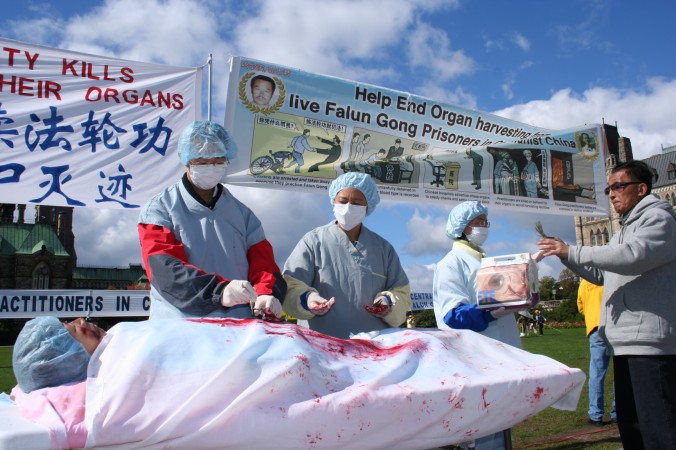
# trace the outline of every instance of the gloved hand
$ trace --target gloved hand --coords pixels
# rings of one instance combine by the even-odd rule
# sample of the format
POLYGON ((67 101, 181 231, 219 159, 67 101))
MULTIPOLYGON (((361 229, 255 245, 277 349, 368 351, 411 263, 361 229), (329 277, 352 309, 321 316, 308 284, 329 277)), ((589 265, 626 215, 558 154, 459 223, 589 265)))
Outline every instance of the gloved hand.
POLYGON ((380 295, 374 299, 373 306, 365 306, 366 311, 375 316, 381 318, 388 314, 391 309, 391 301, 384 295, 380 295))
POLYGON ((257 295, 253 287, 249 281, 243 280, 231 280, 226 286, 221 295, 221 305, 225 307, 232 307, 241 304, 245 304, 253 302, 256 299, 257 295))
POLYGON ((313 314, 318 315, 323 315, 327 313, 331 307, 335 302, 335 297, 333 297, 329 300, 322 298, 317 292, 313 291, 307 296, 307 304, 308 308, 313 314))
POLYGON ((494 310, 491 310, 490 313, 493 317, 493 318, 498 319, 504 316, 511 314, 513 314, 513 311, 508 309, 505 307, 501 307, 494 310))
POLYGON ((256 317, 260 317, 267 320, 279 320, 282 316, 282 306, 280 301, 272 295, 260 295, 252 303, 253 315, 256 317))

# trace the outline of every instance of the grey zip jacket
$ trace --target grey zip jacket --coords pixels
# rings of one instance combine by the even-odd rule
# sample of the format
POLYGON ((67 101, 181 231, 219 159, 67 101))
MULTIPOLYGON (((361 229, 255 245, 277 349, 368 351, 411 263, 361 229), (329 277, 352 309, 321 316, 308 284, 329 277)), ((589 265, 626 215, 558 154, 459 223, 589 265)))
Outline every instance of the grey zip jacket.
POLYGON ((562 262, 569 268, 590 282, 604 286, 599 332, 608 343, 614 355, 676 355, 676 215, 668 202, 652 194, 645 197, 621 218, 621 228, 606 246, 570 246, 568 260, 562 262))

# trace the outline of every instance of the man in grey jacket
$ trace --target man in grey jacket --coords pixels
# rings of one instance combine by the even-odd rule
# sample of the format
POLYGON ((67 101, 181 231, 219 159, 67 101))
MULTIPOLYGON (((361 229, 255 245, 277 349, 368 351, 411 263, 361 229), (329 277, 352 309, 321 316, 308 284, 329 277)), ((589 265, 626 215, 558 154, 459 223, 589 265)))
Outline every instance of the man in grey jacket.
POLYGON ((676 449, 676 215, 669 203, 650 193, 652 188, 653 170, 642 161, 631 161, 616 166, 609 176, 606 192, 614 209, 620 215, 621 228, 606 246, 570 246, 557 238, 543 238, 538 243, 545 256, 557 255, 566 266, 590 282, 604 286, 599 333, 607 342, 613 354, 617 415, 620 434, 624 449, 676 449))

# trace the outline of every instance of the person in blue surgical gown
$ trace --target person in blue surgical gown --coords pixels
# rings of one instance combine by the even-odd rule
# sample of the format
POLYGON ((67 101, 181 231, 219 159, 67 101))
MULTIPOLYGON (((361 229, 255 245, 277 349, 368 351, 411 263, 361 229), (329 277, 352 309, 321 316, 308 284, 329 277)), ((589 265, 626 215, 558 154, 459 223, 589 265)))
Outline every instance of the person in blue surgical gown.
MULTIPOLYGON (((433 282, 433 300, 436 322, 439 329, 469 329, 521 349, 517 325, 513 312, 502 308, 491 311, 477 308, 477 297, 476 276, 485 252, 481 247, 487 238, 490 224, 488 220, 488 208, 478 201, 466 201, 451 209, 446 226, 446 235, 453 240, 452 250, 437 264, 433 282)), ((477 439, 476 446, 477 450, 511 448, 508 441, 511 441, 509 430, 477 439)))
POLYGON ((295 247, 284 265, 283 274, 288 287, 283 306, 286 313, 302 320, 307 320, 311 329, 334 337, 347 338, 350 334, 400 326, 406 319, 406 314, 411 308, 409 281, 391 244, 362 224, 365 217, 374 211, 379 201, 379 194, 375 183, 369 175, 356 172, 350 172, 337 177, 329 186, 329 195, 336 220, 308 232, 295 247))
POLYGON ((250 318, 254 316, 275 320, 281 318, 282 310, 280 301, 284 298, 286 286, 275 261, 273 249, 266 237, 260 220, 221 183, 225 178, 227 165, 236 155, 236 146, 225 129, 219 124, 208 121, 195 121, 186 128, 179 139, 178 156, 186 171, 182 178, 149 200, 141 210, 138 227, 142 257, 151 286, 150 295, 151 300, 150 319, 185 317, 223 317, 250 318))

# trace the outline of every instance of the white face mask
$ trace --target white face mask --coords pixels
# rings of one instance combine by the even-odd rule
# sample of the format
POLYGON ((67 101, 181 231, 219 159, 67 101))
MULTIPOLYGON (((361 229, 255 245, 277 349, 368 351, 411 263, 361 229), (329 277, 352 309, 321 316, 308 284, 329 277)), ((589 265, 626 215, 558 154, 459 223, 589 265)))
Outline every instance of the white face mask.
POLYGON ((189 170, 190 180, 197 188, 205 190, 213 189, 217 184, 223 180, 225 173, 226 164, 210 164, 208 165, 190 165, 189 170))
POLYGON ((489 229, 485 227, 472 227, 472 232, 466 236, 469 241, 478 246, 481 246, 486 240, 488 236, 489 229))
POLYGON ((345 204, 335 204, 333 209, 335 218, 343 229, 347 231, 354 229, 357 226, 364 220, 367 210, 367 206, 350 204, 350 203, 345 204))

